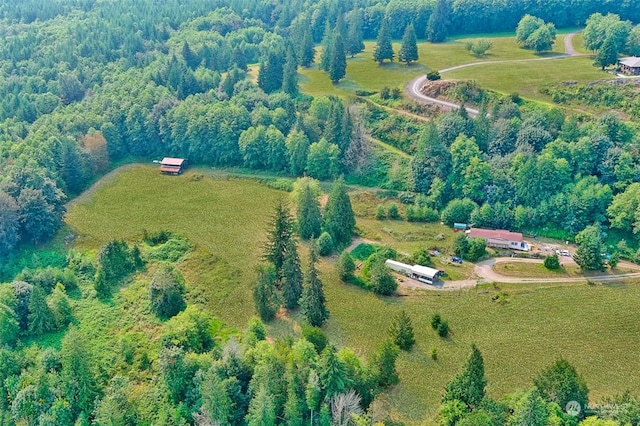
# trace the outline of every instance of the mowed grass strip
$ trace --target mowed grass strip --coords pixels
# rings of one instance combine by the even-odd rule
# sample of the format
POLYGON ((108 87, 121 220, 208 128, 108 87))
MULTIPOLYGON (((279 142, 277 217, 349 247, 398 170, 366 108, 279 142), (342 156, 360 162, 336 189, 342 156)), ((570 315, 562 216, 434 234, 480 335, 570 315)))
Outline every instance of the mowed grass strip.
MULTIPOLYGON (((494 269, 498 274, 511 277, 534 278, 549 278, 572 277, 585 277, 585 278, 597 276, 613 275, 637 272, 637 270, 626 268, 622 265, 612 270, 608 268, 603 271, 584 271, 577 265, 573 263, 565 263, 560 269, 554 270, 549 270, 541 263, 511 262, 501 262, 494 265, 494 269)), ((561 264, 564 259, 560 258, 561 264)))

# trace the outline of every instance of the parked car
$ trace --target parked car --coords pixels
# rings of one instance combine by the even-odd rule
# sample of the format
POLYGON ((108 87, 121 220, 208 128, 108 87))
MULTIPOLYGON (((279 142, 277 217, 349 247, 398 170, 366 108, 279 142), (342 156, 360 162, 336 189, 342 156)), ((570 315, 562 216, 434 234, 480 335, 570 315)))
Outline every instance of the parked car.
POLYGON ((456 256, 453 256, 451 259, 452 262, 456 263, 461 264, 463 263, 461 258, 456 256))

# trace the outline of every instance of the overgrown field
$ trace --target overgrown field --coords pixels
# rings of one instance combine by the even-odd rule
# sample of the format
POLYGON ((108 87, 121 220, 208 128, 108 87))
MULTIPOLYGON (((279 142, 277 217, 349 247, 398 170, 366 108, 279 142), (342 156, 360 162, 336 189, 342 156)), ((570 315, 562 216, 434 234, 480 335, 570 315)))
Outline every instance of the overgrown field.
MULTIPOLYGON (((591 400, 596 402, 617 393, 640 388, 640 378, 637 374, 638 355, 628 343, 640 341, 640 312, 637 308, 640 297, 640 285, 633 283, 597 285, 578 284, 537 286, 532 284, 491 286, 464 292, 402 291, 402 297, 381 298, 359 288, 341 283, 333 269, 333 259, 325 259, 320 265, 331 316, 325 328, 338 345, 348 345, 365 356, 386 337, 385 331, 393 314, 404 308, 412 317, 418 344, 411 353, 404 353, 399 357, 400 384, 381 399, 379 409, 390 412, 394 418, 412 424, 422 423, 435 413, 446 384, 462 366, 474 342, 484 354, 489 393, 495 397, 530 386, 536 373, 560 357, 566 358, 583 374, 591 390, 591 400), (451 337, 443 341, 431 328, 430 320, 438 312, 451 326, 451 337), (431 360, 432 348, 437 348, 438 361, 431 360), (500 302, 491 301, 500 292, 500 302)), ((160 176, 154 167, 139 166, 122 172, 110 183, 101 187, 70 208, 66 223, 78 236, 75 245, 82 249, 95 250, 106 241, 116 238, 137 239, 143 230, 165 229, 185 234, 197 247, 180 265, 187 279, 190 298, 203 297, 213 315, 234 326, 243 326, 254 311, 250 293, 254 266, 259 260, 265 227, 274 201, 285 194, 248 179, 230 179, 191 172, 179 177, 160 176)), ((406 235, 424 235, 426 240, 433 234, 449 232, 439 225, 420 225, 397 221, 379 221, 366 217, 368 211, 356 202, 358 226, 369 237, 400 250, 410 251, 428 243, 406 235)), ((144 298, 134 285, 113 306, 100 304, 98 312, 109 320, 128 305, 137 310, 135 297, 144 298)), ((275 321, 270 330, 274 336, 293 333, 297 328, 290 318, 275 321)), ((87 305, 78 316, 82 319, 89 318, 94 307, 87 305)), ((447 244, 452 235, 447 234, 443 244, 447 244)))

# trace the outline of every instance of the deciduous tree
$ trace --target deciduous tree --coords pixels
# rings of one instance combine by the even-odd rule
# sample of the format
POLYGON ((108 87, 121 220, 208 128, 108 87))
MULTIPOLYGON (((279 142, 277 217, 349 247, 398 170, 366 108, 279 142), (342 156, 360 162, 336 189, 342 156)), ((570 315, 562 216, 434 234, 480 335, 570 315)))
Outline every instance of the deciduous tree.
POLYGON ((576 236, 576 241, 578 247, 573 257, 577 264, 584 270, 601 270, 604 266, 604 261, 602 256, 603 250, 602 233, 598 225, 589 225, 576 236))

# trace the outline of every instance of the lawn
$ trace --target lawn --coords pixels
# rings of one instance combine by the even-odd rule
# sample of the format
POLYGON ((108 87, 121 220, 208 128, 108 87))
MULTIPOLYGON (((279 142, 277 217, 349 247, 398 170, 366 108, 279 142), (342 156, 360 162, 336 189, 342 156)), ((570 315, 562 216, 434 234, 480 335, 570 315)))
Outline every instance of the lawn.
MULTIPOLYGON (((325 328, 336 345, 353 347, 359 355, 367 357, 376 345, 383 341, 391 317, 404 308, 412 317, 418 344, 411 353, 403 353, 398 361, 401 383, 376 401, 378 408, 396 420, 421 425, 436 412, 445 385, 463 365, 474 342, 484 354, 489 394, 496 397, 530 385, 536 373, 560 357, 568 359, 587 379, 593 403, 625 390, 640 388, 640 377, 635 373, 640 357, 629 345, 640 340, 640 312, 637 308, 640 297, 640 284, 502 285, 498 288, 486 285, 477 290, 446 292, 402 290, 402 297, 381 298, 356 287, 340 283, 333 266, 334 258, 328 258, 319 263, 331 317, 325 328), (450 339, 440 339, 429 325, 433 313, 439 313, 451 325, 450 339), (506 293, 503 303, 492 302, 492 297, 499 291, 506 293), (438 350, 438 361, 430 359, 432 347, 438 350)), ((273 202, 286 193, 273 190, 251 179, 230 179, 223 174, 198 171, 176 177, 159 175, 154 167, 137 166, 124 171, 71 207, 67 219, 68 226, 78 235, 75 246, 93 251, 112 238, 139 239, 143 229, 166 229, 184 233, 197 247, 180 265, 187 278, 190 300, 204 303, 213 314, 234 326, 243 326, 254 311, 249 291, 253 278, 252 268, 258 262, 263 234, 273 202)), ((91 300, 82 303, 80 320, 90 328, 97 322, 103 333, 121 327, 153 336, 157 323, 135 313, 144 312, 145 282, 137 281, 123 289, 113 300, 114 312, 109 309, 110 305, 91 300)), ((367 207, 375 198, 354 196, 358 227, 366 234, 380 234, 379 242, 405 252, 431 243, 429 235, 443 233, 442 245, 450 244, 453 233, 440 225, 411 224, 403 221, 379 221, 369 217, 367 207)), ((295 334, 299 313, 275 321, 269 326, 272 336, 295 334)), ((301 249, 304 265, 307 251, 304 245, 301 249)))
POLYGON ((565 81, 585 82, 611 78, 610 75, 604 73, 592 65, 593 60, 587 56, 582 56, 556 60, 500 64, 489 64, 476 66, 445 73, 444 78, 451 79, 474 80, 484 88, 493 90, 505 94, 517 92, 524 97, 545 102, 550 102, 550 98, 539 93, 539 88, 544 85, 565 81))

